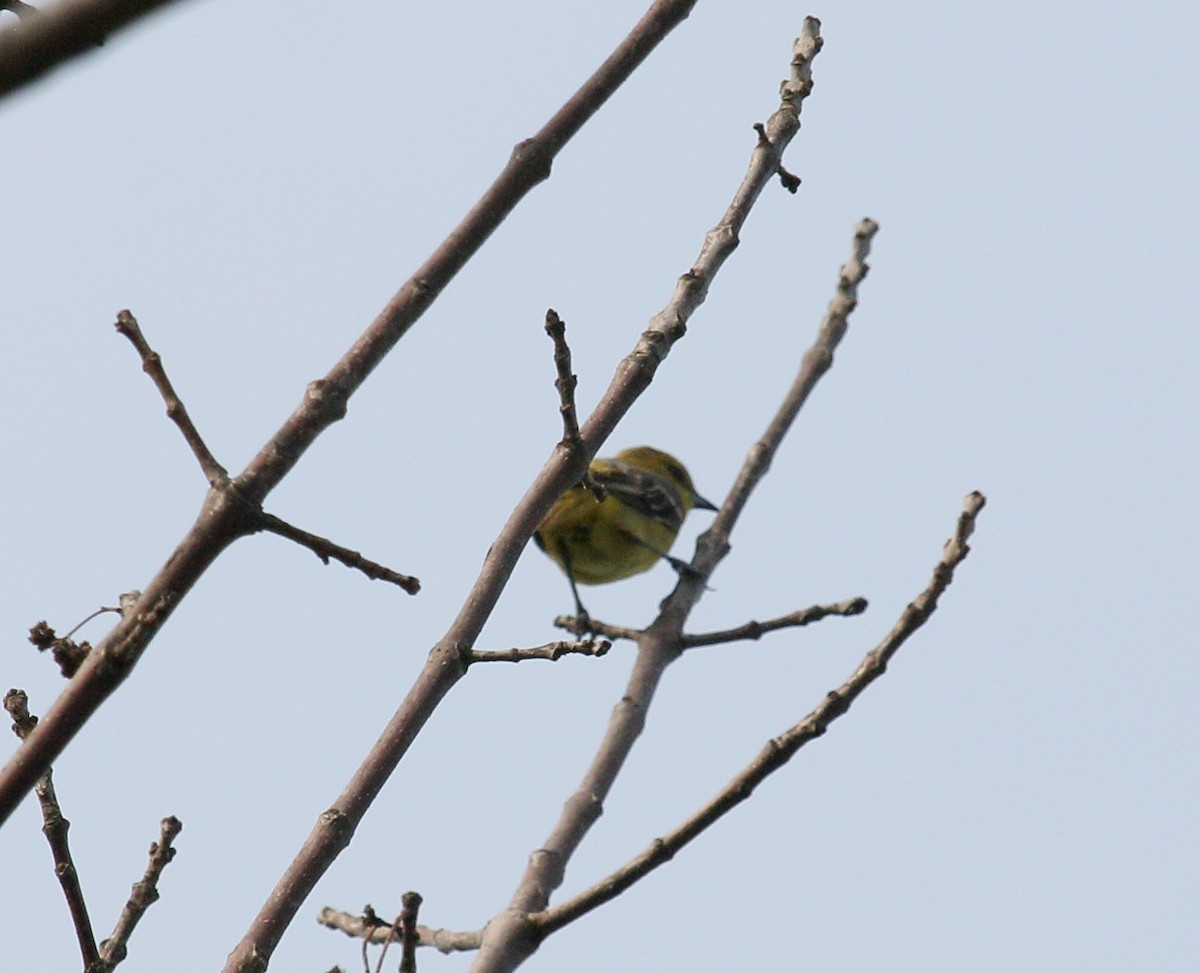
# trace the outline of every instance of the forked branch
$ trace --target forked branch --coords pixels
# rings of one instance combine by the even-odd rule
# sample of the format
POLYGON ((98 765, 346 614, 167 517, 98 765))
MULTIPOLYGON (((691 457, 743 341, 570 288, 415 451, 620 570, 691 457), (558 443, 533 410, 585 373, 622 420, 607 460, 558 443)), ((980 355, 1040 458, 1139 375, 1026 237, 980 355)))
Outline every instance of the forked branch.
MULTIPOLYGON (((638 653, 632 672, 589 769, 545 841, 533 854, 507 909, 493 917, 485 927, 481 949, 472 973, 506 973, 517 968, 538 946, 543 934, 533 916, 546 908, 552 893, 561 883, 569 860, 600 814, 602 805, 642 730, 652 698, 667 666, 683 652, 682 628, 715 565, 729 548, 726 540, 693 558, 691 571, 680 572, 679 581, 652 625, 638 636, 638 653)), ((793 48, 792 73, 782 86, 782 104, 766 125, 767 138, 760 138, 752 154, 750 169, 723 220, 708 235, 696 266, 679 281, 671 314, 663 313, 656 317, 657 333, 670 335, 687 321, 679 312, 702 300, 711 276, 736 245, 738 231, 748 208, 777 170, 780 153, 799 126, 799 105, 811 87, 811 62, 821 48, 818 20, 807 18, 793 48)), ((740 478, 750 484, 741 496, 731 495, 717 516, 718 524, 724 517, 726 534, 746 498, 757 479, 740 478)), ((638 345, 645 359, 626 359, 617 382, 653 361, 656 345, 638 345)), ((770 428, 778 437, 765 448, 773 454, 794 413, 783 423, 778 415, 770 428)), ((603 420, 594 414, 583 429, 584 442, 603 420)), ((864 242, 854 253, 863 258, 875 228, 871 223, 864 242)), ((781 414, 791 409, 793 396, 787 396, 781 414)), ((864 263, 855 283, 866 273, 864 263)))
POLYGON ((954 572, 970 551, 967 541, 975 527, 976 520, 986 501, 982 494, 974 492, 965 497, 964 508, 925 589, 909 604, 884 639, 868 653, 851 676, 840 686, 830 692, 806 717, 767 743, 760 754, 703 807, 671 833, 654 840, 645 851, 618 870, 562 904, 531 919, 543 937, 605 903, 675 856, 679 851, 735 807, 748 799, 760 783, 787 763, 808 742, 824 734, 830 724, 845 713, 870 684, 883 675, 891 658, 936 610, 940 598, 953 579, 954 572))
MULTIPOLYGON (((793 49, 792 72, 781 88, 781 104, 766 126, 770 139, 756 143, 745 175, 722 219, 707 235, 694 265, 680 278, 668 304, 652 318, 631 353, 619 365, 611 383, 580 432, 582 451, 558 447, 488 550, 482 570, 446 635, 435 645, 421 674, 373 749, 341 795, 312 832, 304 848, 277 885, 259 921, 272 921, 309 887, 341 848, 379 787, 395 767, 439 700, 463 674, 462 651, 472 646, 530 538, 554 501, 570 486, 581 481, 590 460, 651 380, 703 300, 715 275, 737 245, 738 234, 755 201, 776 173, 783 152, 798 129, 801 103, 811 88, 811 62, 820 49, 819 22, 808 17, 793 49)), ((562 875, 556 864, 565 861, 577 842, 575 833, 562 835, 557 828, 543 855, 534 856, 546 869, 531 869, 514 897, 514 906, 488 923, 477 963, 479 969, 513 969, 536 945, 525 937, 525 916, 544 907, 539 890, 554 888, 562 875)), ((225 972, 249 971, 255 958, 252 951, 261 941, 256 924, 232 958, 225 972)), ((596 791, 583 787, 582 811, 568 820, 590 824, 589 803, 606 795, 611 779, 600 776, 596 791)))
MULTIPOLYGON (((173 841, 183 826, 174 816, 162 820, 160 841, 151 845, 150 862, 142 879, 136 883, 112 934, 97 947, 81 884, 68 844, 69 823, 62 813, 52 779, 52 771, 48 769, 35 787, 43 815, 43 831, 51 848, 56 874, 63 890, 82 955, 85 973, 110 973, 127 955, 129 939, 135 927, 151 904, 159 898, 157 884, 163 870, 174 856, 173 841)), ((23 739, 34 727, 38 720, 29 711, 25 691, 13 689, 4 696, 4 706, 12 719, 14 732, 23 739)))
MULTIPOLYGON (((145 587, 142 599, 91 653, 40 723, 0 771, 0 824, 8 816, 84 724, 128 676, 170 615, 216 558, 237 539, 260 528, 257 512, 267 497, 322 432, 345 415, 350 398, 459 271, 532 188, 549 177, 551 163, 563 147, 656 47, 689 13, 696 0, 657 0, 594 74, 533 137, 520 142, 497 179, 448 237, 407 281, 357 341, 323 378, 310 383, 298 407, 235 480, 209 490, 195 523, 166 560, 166 565, 145 587)), ((538 482, 533 493, 545 495, 524 508, 529 525, 522 521, 506 546, 499 573, 487 579, 497 595, 538 518, 567 484, 571 471, 562 463, 538 482)), ((270 952, 282 928, 273 921, 269 932, 249 937, 230 962, 236 968, 258 948, 270 952)), ((7 40, 0 44, 0 94, 12 88, 12 77, 5 86, 4 70, 19 62, 7 40)), ((421 695, 426 715, 458 676, 451 676, 421 695)), ((278 907, 290 917, 310 886, 303 882, 278 907)), ((472 607, 477 614, 466 627, 478 631, 495 601, 486 598, 472 607)), ((78 0, 70 8, 123 8, 116 0, 78 0)), ((375 780, 362 792, 372 796, 381 780, 375 780)), ((38 15, 29 21, 44 28, 48 20, 38 15)), ((340 849, 348 834, 333 842, 340 849)))
POLYGON ((128 310, 123 310, 118 313, 115 325, 117 331, 128 339, 138 353, 143 363, 143 370, 149 375, 164 401, 168 417, 176 424, 211 486, 220 487, 228 481, 228 472, 215 458, 208 448, 166 373, 161 357, 147 342, 134 315, 128 310))

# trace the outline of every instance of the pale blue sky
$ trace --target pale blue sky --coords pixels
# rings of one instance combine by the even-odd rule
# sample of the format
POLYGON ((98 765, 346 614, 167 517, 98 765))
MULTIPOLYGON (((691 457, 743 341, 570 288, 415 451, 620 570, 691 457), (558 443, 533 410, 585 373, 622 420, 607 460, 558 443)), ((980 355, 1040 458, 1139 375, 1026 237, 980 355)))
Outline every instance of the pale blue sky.
MULTIPOLYGON (((64 754, 55 777, 98 933, 108 932, 165 814, 185 821, 177 852, 123 970, 217 970, 311 827, 370 746, 465 595, 488 545, 560 434, 543 313, 551 305, 567 320, 582 407, 590 407, 724 209, 777 94, 804 13, 821 16, 826 43, 787 166, 805 180, 797 196, 769 189, 687 334, 610 444, 655 443, 685 458, 702 493, 719 501, 783 393, 818 323, 861 216, 882 224, 848 338, 743 520, 691 627, 699 632, 862 593, 873 605, 864 617, 694 654, 669 671, 642 741, 567 877, 565 893, 587 886, 677 823, 849 673, 926 581, 968 490, 989 495, 970 556, 938 612, 852 712, 708 835, 623 898, 552 938, 527 970, 747 970, 1194 971, 1200 961, 1197 735, 1196 318, 1197 132, 1194 4, 1036 4, 703 3, 562 154, 553 170, 383 365, 267 504, 274 513, 423 579, 414 599, 267 536, 240 542, 202 579, 123 687, 64 754)), ((7 458, 0 519, 3 688, 22 686, 43 713, 62 682, 22 637, 42 617, 61 630, 152 576, 196 515, 205 483, 113 318, 131 307, 219 460, 238 471, 484 189, 519 139, 533 134, 641 14, 644 3, 208 3, 181 4, 0 106, 0 142, 8 168, 0 278, 0 454, 7 458)), ((312 921, 321 905, 393 912, 406 888, 422 892, 425 923, 473 929, 501 908, 579 778, 626 679, 632 650, 621 644, 605 658, 477 668, 453 690, 283 942, 273 970, 357 969, 357 945, 312 921)), ((32 800, 0 832, 6 883, 0 938, 10 968, 77 969, 79 959, 32 800)), ((523 557, 480 647, 539 644, 571 601, 558 569, 534 550, 523 557)), ((586 595, 593 614, 621 624, 645 623, 672 580, 663 569, 586 595)), ((421 970, 465 971, 471 958, 426 954, 421 970)), ((690 555, 698 514, 676 552, 690 555)))

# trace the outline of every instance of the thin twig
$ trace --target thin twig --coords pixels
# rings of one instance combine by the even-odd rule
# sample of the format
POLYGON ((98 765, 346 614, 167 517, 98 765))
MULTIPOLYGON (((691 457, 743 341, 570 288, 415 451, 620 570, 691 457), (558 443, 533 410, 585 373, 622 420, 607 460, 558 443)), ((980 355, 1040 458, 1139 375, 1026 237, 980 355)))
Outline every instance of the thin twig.
MULTIPOLYGON (((174 389, 162 365, 161 356, 150 347, 133 315, 126 309, 118 314, 116 329, 129 339, 142 358, 144 370, 150 375, 166 404, 168 416, 176 423, 212 486, 221 487, 228 483, 227 471, 211 454, 174 389)), ((417 578, 402 574, 364 557, 358 552, 296 527, 273 515, 264 512, 261 516, 262 529, 286 538, 309 549, 327 565, 332 558, 374 580, 383 580, 398 586, 410 594, 416 594, 421 588, 417 578)))
POLYGON ((867 654, 851 676, 840 686, 827 694, 820 704, 801 721, 768 742, 761 752, 700 810, 673 831, 653 842, 644 852, 596 884, 554 908, 532 918, 541 939, 606 902, 664 863, 737 805, 747 800, 762 781, 786 764, 804 744, 824 734, 830 723, 847 712, 853 702, 885 672, 890 659, 936 610, 939 599, 953 579, 955 570, 970 552, 967 541, 974 530, 977 517, 986 502, 983 495, 975 491, 965 498, 963 511, 926 588, 908 605, 886 637, 867 654))
POLYGON ((547 309, 545 321, 545 330, 554 343, 554 353, 553 357, 557 374, 555 385, 560 397, 560 410, 563 426, 563 445, 574 448, 579 445, 579 428, 575 398, 575 391, 577 384, 577 376, 572 373, 571 352, 565 337, 565 324, 553 309, 547 309))
POLYGON ((144 370, 151 378, 165 403, 168 417, 176 424, 199 464, 208 482, 215 487, 222 485, 228 480, 228 472, 215 458, 207 447, 165 372, 160 355, 149 346, 133 314, 128 309, 118 312, 115 328, 131 342, 141 358, 144 370))
POLYGON ((478 662, 517 662, 529 659, 543 659, 555 662, 564 655, 577 654, 594 657, 600 657, 606 654, 612 646, 612 642, 605 639, 597 640, 589 638, 576 641, 554 641, 541 646, 526 648, 512 648, 505 650, 467 650, 464 654, 464 660, 468 665, 478 662))
POLYGON ((102 607, 86 617, 64 636, 60 637, 43 619, 30 628, 29 641, 41 652, 50 651, 63 676, 68 679, 72 677, 93 648, 87 640, 77 643, 70 638, 88 622, 104 613, 116 613, 122 616, 131 609, 141 595, 141 591, 133 590, 119 595, 119 607, 102 607))
POLYGON ((0 32, 0 98, 30 83, 60 64, 102 45, 111 34, 167 4, 170 0, 65 0, 51 5, 23 19, 16 28, 0 32))
POLYGON ((361 914, 354 918, 360 923, 363 930, 361 949, 361 960, 364 973, 371 973, 369 953, 369 947, 373 941, 383 944, 385 954, 387 946, 397 935, 397 921, 389 923, 380 917, 369 903, 364 906, 361 914), (381 930, 383 935, 379 936, 381 930))
MULTIPOLYGON (((361 915, 355 915, 325 907, 320 912, 317 918, 318 923, 328 928, 340 931, 351 937, 363 939, 371 943, 382 943, 393 937, 391 925, 383 921, 369 922, 361 915)), ((478 950, 482 933, 477 930, 468 932, 438 929, 417 925, 415 930, 418 938, 418 946, 434 948, 445 954, 478 950)))
POLYGON ((816 605, 773 619, 761 622, 751 621, 735 628, 705 634, 683 636, 684 649, 747 640, 757 640, 765 634, 786 628, 804 626, 831 616, 849 617, 863 613, 869 605, 863 596, 836 603, 825 605, 816 605))
MULTIPOLYGON (((376 962, 374 973, 382 973, 385 960, 391 944, 396 941, 400 941, 402 937, 401 929, 402 913, 398 913, 396 917, 388 927, 387 938, 383 940, 381 952, 376 962)), ((364 966, 364 973, 371 973, 368 952, 368 942, 364 939, 362 949, 362 954, 364 966)))
POLYGON ((173 860, 176 851, 172 843, 184 827, 177 817, 169 816, 161 820, 159 840, 150 844, 148 865, 142 878, 132 886, 131 894, 120 914, 111 935, 101 943, 101 955, 108 971, 126 958, 130 937, 147 910, 159 898, 158 883, 164 868, 173 860))
POLYGON ((123 609, 116 607, 102 606, 87 616, 73 627, 68 633, 61 638, 65 639, 69 639, 81 628, 90 621, 102 614, 113 613, 120 615, 123 609))
POLYGON ((874 235, 880 229, 874 220, 864 218, 856 227, 849 261, 840 269, 835 296, 831 299, 815 340, 803 356, 800 368, 784 401, 761 438, 749 451, 738 478, 713 522, 697 543, 697 556, 692 565, 698 581, 706 580, 728 549, 728 536, 757 484, 766 473, 785 436, 817 383, 833 364, 834 353, 847 331, 849 316, 857 304, 857 288, 870 270, 866 261, 874 235))
POLYGON ((420 579, 395 572, 389 568, 363 557, 359 552, 340 546, 329 540, 296 527, 271 514, 263 513, 262 518, 262 529, 292 541, 312 551, 323 563, 328 564, 330 559, 336 560, 346 566, 359 571, 372 580, 383 580, 398 586, 412 596, 420 591, 420 579))
POLYGON ((637 642, 644 630, 615 625, 597 620, 589 616, 586 623, 576 615, 559 615, 553 621, 554 626, 577 635, 583 635, 590 634, 603 636, 610 639, 623 639, 637 642))
MULTIPOLYGON (((53 783, 52 769, 47 769, 34 787, 43 815, 43 832, 51 849, 56 875, 63 891, 81 952, 84 968, 90 970, 99 962, 100 958, 78 874, 69 848, 68 835, 70 823, 62 814, 53 783)), ((37 724, 37 718, 28 711, 28 696, 23 690, 11 689, 4 696, 4 707, 12 719, 14 732, 23 740, 37 724)))

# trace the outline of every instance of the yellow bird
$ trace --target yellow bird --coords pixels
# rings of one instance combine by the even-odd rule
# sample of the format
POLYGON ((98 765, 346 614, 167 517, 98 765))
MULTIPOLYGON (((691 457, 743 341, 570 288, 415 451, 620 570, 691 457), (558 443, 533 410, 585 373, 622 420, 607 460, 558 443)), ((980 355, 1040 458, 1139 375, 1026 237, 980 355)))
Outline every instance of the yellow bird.
POLYGON ((718 509, 696 492, 686 468, 669 454, 645 445, 622 450, 615 458, 593 460, 589 467, 590 478, 603 489, 604 497, 598 501, 594 492, 582 483, 570 488, 557 500, 533 536, 538 546, 565 570, 581 617, 588 618, 578 595, 577 584, 604 584, 646 571, 663 557, 679 572, 687 565, 668 554, 687 513, 694 508, 713 510, 718 509))

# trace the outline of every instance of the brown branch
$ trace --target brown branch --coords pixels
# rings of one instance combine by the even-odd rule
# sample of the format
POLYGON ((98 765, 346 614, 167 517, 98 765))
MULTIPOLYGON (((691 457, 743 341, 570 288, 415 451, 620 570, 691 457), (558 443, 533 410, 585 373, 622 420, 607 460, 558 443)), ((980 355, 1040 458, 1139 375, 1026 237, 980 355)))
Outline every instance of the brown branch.
MULTIPOLYGON (((696 0, 658 0, 580 90, 531 138, 518 144, 503 171, 474 207, 392 299, 377 318, 325 377, 310 384, 299 406, 233 483, 209 490, 196 521, 146 588, 137 605, 92 652, 33 732, 0 771, 0 824, 90 717, 122 683, 174 609, 212 563, 235 539, 258 529, 262 502, 327 427, 344 416, 349 398, 527 193, 549 175, 552 159, 689 11, 696 0)), ((371 756, 335 813, 324 817, 302 858, 301 875, 290 868, 283 881, 287 890, 272 899, 229 960, 229 970, 264 962, 317 878, 349 840, 354 825, 440 700, 462 674, 457 665, 440 665, 457 654, 456 644, 470 644, 487 618, 522 549, 553 501, 583 474, 590 456, 556 458, 536 481, 490 554, 477 587, 485 597, 470 599, 385 735, 380 752, 371 756)), ((591 455, 641 388, 637 388, 619 410, 610 404, 606 413, 612 417, 591 430, 591 455)), ((679 335, 645 338, 661 350, 679 335)))
MULTIPOLYGON (((84 968, 90 970, 99 962, 100 958, 78 874, 69 848, 68 835, 70 823, 63 815, 54 788, 51 769, 47 769, 35 785, 35 790, 43 815, 43 831, 52 852, 55 874, 63 891, 81 952, 84 968)), ((13 721, 13 729, 19 738, 25 739, 37 724, 37 718, 28 711, 28 696, 23 690, 11 689, 4 695, 4 706, 13 721)))
POLYGON ((38 9, 27 3, 22 0, 0 0, 0 10, 7 10, 16 14, 18 18, 26 18, 34 16, 38 13, 38 9))
MULTIPOLYGON (((595 451, 647 384, 672 344, 681 336, 688 314, 703 298, 703 288, 692 287, 669 323, 654 321, 614 380, 606 398, 582 432, 583 450, 557 450, 537 477, 489 549, 479 575, 443 638, 435 645, 404 700, 337 800, 321 817, 226 963, 225 973, 260 971, 307 895, 349 841, 359 821, 443 697, 466 671, 460 657, 462 648, 473 646, 533 532, 563 490, 580 480, 595 451)), ((401 290, 368 331, 325 379, 311 385, 307 398, 236 482, 250 498, 262 496, 287 472, 320 431, 344 414, 346 400, 529 188, 547 177, 551 158, 689 12, 695 0, 656 0, 631 32, 580 89, 533 138, 519 144, 506 170, 451 236, 401 290)))
POLYGON ((878 224, 870 219, 863 219, 856 228, 850 260, 840 270, 835 296, 830 302, 815 341, 804 354, 800 369, 784 401, 762 437, 749 451, 738 478, 712 524, 697 542, 697 558, 692 562, 699 584, 707 579, 728 548, 728 536, 758 482, 765 474, 784 437, 817 383, 833 364, 834 353, 847 331, 849 315, 857 305, 857 289, 869 270, 866 261, 878 224))
POLYGON ((112 613, 120 615, 123 608, 110 606, 101 606, 76 624, 63 638, 70 639, 76 632, 90 621, 103 614, 112 613))
POLYGON ((398 920, 401 926, 403 949, 402 959, 399 968, 399 973, 416 973, 416 949, 419 942, 419 936, 417 924, 417 918, 422 898, 417 892, 409 891, 402 895, 402 910, 398 920))
MULTIPOLYGON (((250 930, 231 956, 225 973, 261 968, 282 927, 348 840, 362 815, 439 702, 462 675, 461 651, 472 646, 507 582, 524 547, 549 508, 567 487, 580 481, 593 455, 650 382, 706 295, 709 285, 737 244, 738 234, 759 194, 773 176, 782 151, 799 128, 799 104, 809 90, 808 63, 819 45, 816 20, 807 19, 802 44, 794 50, 793 77, 782 90, 782 105, 768 123, 771 145, 754 147, 747 172, 724 216, 708 235, 692 268, 682 276, 665 308, 653 317, 630 355, 623 360, 595 411, 581 428, 582 452, 557 448, 489 548, 482 569, 446 634, 430 651, 426 664, 381 736, 332 807, 319 820, 305 844, 277 884, 250 930)), ((665 18, 687 13, 659 0, 620 47, 646 51, 647 35, 657 31, 665 18)), ((496 943, 515 943, 521 933, 509 922, 522 911, 514 908, 495 920, 484 933, 494 946, 482 949, 480 958, 494 953, 496 943)), ((615 55, 606 64, 624 59, 615 55)))
MULTIPOLYGON (((567 802, 549 837, 533 854, 507 908, 486 924, 480 951, 472 973, 506 973, 517 968, 536 949, 544 935, 532 916, 546 908, 552 891, 561 884, 567 863, 601 812, 602 805, 642 729, 651 700, 666 668, 682 651, 681 630, 688 613, 703 592, 706 578, 728 547, 728 543, 706 567, 706 573, 680 571, 680 580, 650 627, 638 637, 638 654, 623 696, 614 709, 606 733, 581 784, 567 802)), ((781 87, 781 105, 766 125, 766 137, 759 140, 752 153, 750 167, 722 220, 709 233, 695 266, 680 280, 671 304, 655 318, 634 355, 627 359, 597 410, 585 425, 581 436, 588 444, 597 430, 608 431, 606 405, 619 396, 623 383, 648 382, 658 361, 685 326, 691 312, 702 301, 712 277, 737 244, 738 232, 754 201, 777 170, 783 150, 798 129, 800 105, 811 89, 811 64, 820 49, 819 20, 808 17, 793 47, 792 71, 781 87)), ((717 518, 728 515, 728 502, 717 518)))
POLYGON ((585 635, 589 634, 600 635, 610 639, 624 639, 636 642, 643 635, 644 630, 615 625, 596 620, 590 616, 586 620, 573 615, 559 615, 553 621, 554 626, 577 635, 585 635))
POLYGON ((214 457, 204 442, 165 372, 160 355, 149 346, 133 314, 128 310, 123 310, 118 313, 115 325, 117 331, 128 339, 137 351, 143 363, 143 369, 151 378, 165 403, 168 417, 176 424, 199 464, 210 485, 217 488, 228 480, 228 472, 214 457))
MULTIPOLYGON (((762 622, 751 621, 733 629, 696 635, 681 635, 681 645, 685 649, 741 640, 756 640, 763 635, 783 628, 804 626, 832 615, 847 617, 863 613, 868 605, 866 598, 859 597, 828 605, 814 605, 778 618, 762 622)), ((555 617, 555 626, 576 634, 590 633, 612 639, 623 639, 637 641, 644 636, 645 630, 615 625, 589 618, 586 627, 577 616, 564 616, 555 617)))
POLYGON ((292 541, 310 550, 326 565, 332 559, 361 572, 372 580, 383 580, 398 586, 412 596, 420 591, 420 579, 395 572, 387 567, 365 558, 358 552, 338 545, 327 539, 300 529, 271 514, 263 513, 262 518, 262 529, 292 541))
MULTIPOLYGON (((0 98, 30 83, 60 64, 102 45, 111 34, 167 4, 171 0, 66 0, 24 17, 15 28, 0 32, 0 98)), ((20 13, 28 5, 7 0, 6 6, 20 13)))
POLYGON ((545 329, 554 344, 554 359, 557 375, 555 385, 560 397, 560 412, 564 429, 562 444, 570 448, 577 448, 580 443, 579 426, 575 398, 577 378, 572 372, 571 353, 565 337, 565 323, 552 308, 546 311, 545 329))
POLYGON ((543 659, 555 662, 564 655, 577 654, 594 657, 600 657, 606 654, 613 643, 603 639, 599 641, 589 638, 578 641, 557 641, 536 647, 489 651, 483 650, 465 650, 463 657, 464 664, 469 665, 479 662, 517 662, 529 659, 543 659))
POLYGON ((161 820, 159 840, 150 845, 148 865, 141 880, 133 885, 130 896, 119 917, 111 935, 101 943, 101 953, 105 971, 110 970, 126 958, 129 938, 147 910, 159 897, 158 882, 164 869, 175 857, 174 840, 182 830, 182 824, 174 815, 161 820))
MULTIPOLYGON (((160 841, 151 845, 149 865, 141 881, 136 883, 112 934, 97 947, 90 919, 67 839, 70 822, 62 815, 53 784, 51 770, 47 770, 34 788, 42 808, 45 834, 52 851, 56 874, 63 889, 81 951, 84 969, 89 973, 108 973, 126 957, 129 938, 148 907, 158 898, 157 881, 162 871, 175 854, 171 844, 183 825, 172 816, 161 821, 160 841)), ((13 720, 13 729, 23 740, 39 721, 29 713, 25 691, 13 689, 4 696, 4 706, 13 720)))
POLYGON ((983 495, 975 491, 965 498, 963 511, 926 588, 905 609, 889 633, 865 657, 850 677, 839 687, 829 692, 818 706, 801 721, 768 742, 756 758, 703 807, 672 832, 654 841, 643 853, 596 884, 558 906, 531 918, 541 939, 610 900, 666 861, 736 806, 749 799, 758 784, 787 763, 805 744, 824 734, 830 724, 848 711, 853 702, 885 672, 890 659, 936 610, 939 599, 953 579, 955 570, 969 554, 968 539, 974 531, 976 520, 986 501, 983 495))
MULTIPOLYGON (((321 910, 317 918, 318 923, 331 929, 338 930, 353 938, 361 938, 370 943, 383 943, 395 938, 393 926, 379 920, 372 921, 364 915, 355 915, 326 907, 321 910)), ((415 931, 418 938, 417 946, 434 948, 445 954, 472 951, 479 949, 481 933, 477 931, 465 932, 431 928, 417 924, 415 931)))
POLYGON ((765 622, 751 621, 732 629, 697 635, 683 635, 682 644, 685 649, 746 640, 757 640, 765 634, 787 628, 804 626, 831 616, 849 617, 863 613, 868 605, 866 598, 859 597, 828 605, 815 605, 765 622))
MULTIPOLYGON (((228 484, 228 473, 208 449, 168 377, 162 364, 161 356, 150 347, 131 311, 123 310, 118 315, 115 328, 131 342, 143 361, 143 369, 152 379, 167 407, 167 415, 177 426, 194 454, 210 484, 216 489, 228 484)), ((296 527, 273 515, 263 512, 261 516, 261 528, 307 548, 326 564, 332 559, 361 572, 373 580, 383 580, 398 586, 411 595, 420 591, 420 581, 414 577, 404 575, 364 557, 358 552, 296 527)))

